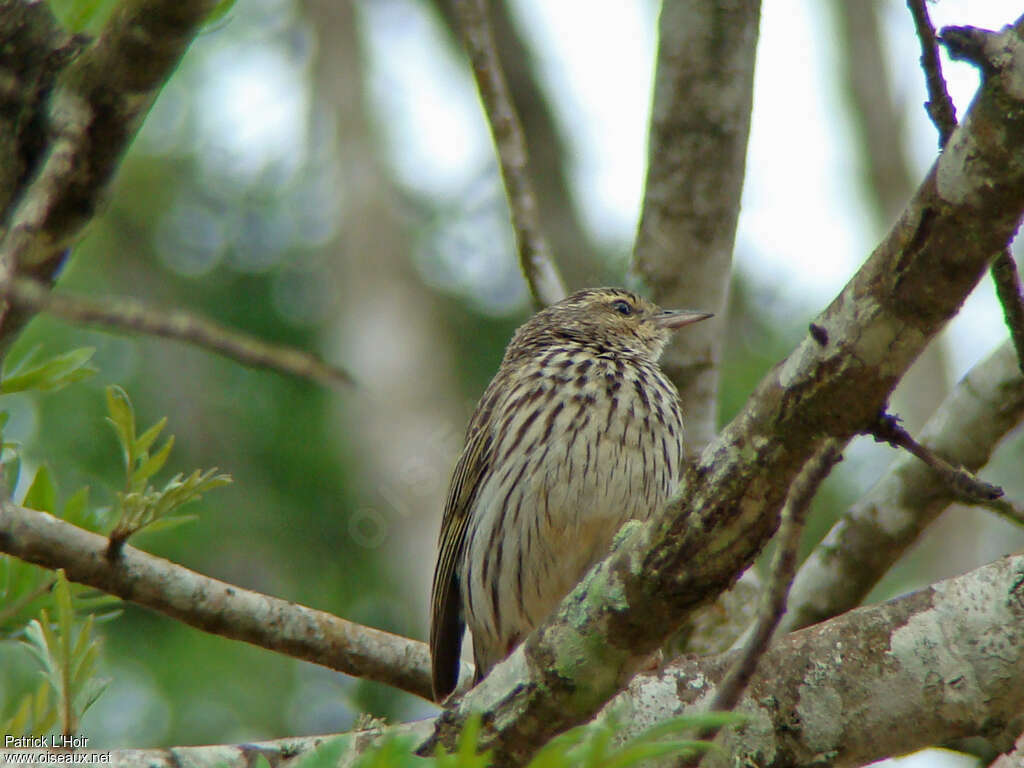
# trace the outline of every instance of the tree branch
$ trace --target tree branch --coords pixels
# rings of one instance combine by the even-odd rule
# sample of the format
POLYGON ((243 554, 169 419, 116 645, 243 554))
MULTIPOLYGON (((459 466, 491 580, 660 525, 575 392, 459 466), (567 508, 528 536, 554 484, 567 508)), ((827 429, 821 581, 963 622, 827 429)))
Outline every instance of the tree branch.
POLYGON ((841 451, 835 440, 824 443, 822 448, 804 467, 794 481, 782 512, 775 554, 772 561, 770 580, 763 594, 761 611, 744 644, 739 658, 718 687, 708 707, 710 711, 728 711, 735 707, 754 673, 786 609, 787 599, 796 569, 800 543, 808 510, 818 489, 836 463, 841 460, 841 451))
POLYGON ((146 306, 137 300, 108 297, 98 300, 62 293, 53 293, 43 284, 27 278, 17 278, 7 283, 0 281, 0 295, 15 306, 35 312, 43 311, 75 324, 99 326, 111 330, 147 334, 184 342, 218 353, 251 367, 272 369, 323 384, 352 386, 356 383, 347 371, 326 363, 316 355, 294 347, 273 344, 179 310, 164 312, 146 306))
POLYGON ((926 5, 926 0, 907 0, 907 4, 912 16, 921 48, 921 65, 924 72, 929 100, 925 104, 926 110, 938 130, 939 136, 939 149, 945 148, 957 125, 956 111, 948 92, 942 72, 935 30, 930 20, 926 5))
MULTIPOLYGON (((921 64, 925 74, 929 100, 926 104, 927 111, 938 131, 940 148, 945 148, 956 126, 956 113, 942 74, 935 31, 929 17, 925 0, 908 0, 922 50, 921 64)), ((1021 291, 1021 283, 1017 268, 1007 244, 996 258, 991 268, 991 273, 1004 314, 1005 321, 1016 349, 1021 370, 1024 371, 1024 296, 1021 291)), ((974 62, 983 61, 992 53, 974 49, 972 28, 950 28, 943 31, 943 41, 954 58, 963 58, 974 62)))
MULTIPOLYGON (((937 480, 935 471, 909 454, 898 457, 873 489, 844 514, 800 568, 791 592, 790 607, 776 634, 782 634, 831 618, 860 604, 872 588, 939 514, 959 499, 955 489, 937 480)), ((1017 366, 1013 348, 1008 340, 963 378, 921 431, 921 442, 933 452, 975 472, 986 464, 999 442, 1024 419, 1024 376, 1017 366)))
POLYGON ((1017 354, 1019 367, 1024 373, 1024 295, 1017 266, 1008 248, 1000 252, 993 264, 991 272, 996 288, 997 296, 1003 309, 1004 321, 1007 326, 1017 354))
POLYGON ((522 763, 536 747, 571 726, 589 719, 636 671, 693 607, 713 599, 750 563, 774 531, 786 490, 801 467, 831 436, 843 443, 871 422, 915 357, 957 311, 996 253, 1018 228, 1024 205, 1024 91, 1024 22, 988 36, 990 49, 999 51, 986 64, 986 78, 966 118, 890 233, 814 324, 825 331, 826 345, 808 337, 762 381, 743 410, 691 468, 665 513, 650 522, 625 525, 609 557, 596 566, 546 621, 478 686, 452 704, 439 721, 435 740, 450 746, 469 712, 484 712, 481 747, 494 749, 499 762, 522 763))
MULTIPOLYGON (((633 256, 635 268, 651 288, 654 298, 664 307, 702 309, 725 318, 735 233, 743 181, 752 102, 754 69, 760 11, 760 0, 724 3, 708 0, 662 3, 649 144, 649 158, 644 197, 633 256)), ((674 337, 660 363, 677 386, 686 412, 688 453, 697 454, 717 435, 719 364, 725 335, 721 321, 711 321, 674 337)))
MULTIPOLYGON (((796 568, 801 540, 809 507, 821 484, 841 458, 841 448, 836 440, 826 442, 802 469, 794 481, 782 512, 775 550, 770 569, 770 579, 761 596, 761 604, 758 615, 743 643, 739 655, 714 692, 707 707, 709 712, 732 711, 740 701, 768 648, 776 628, 786 611, 787 598, 796 568)), ((721 728, 716 727, 700 733, 700 740, 712 740, 721 728)), ((701 760, 692 760, 690 764, 705 763, 709 764, 713 761, 705 755, 701 760)))
POLYGON ((0 551, 48 569, 64 568, 67 578, 152 609, 209 633, 242 641, 349 674, 387 684, 432 701, 429 653, 426 644, 341 619, 328 613, 224 583, 126 545, 115 561, 106 559, 107 538, 74 526, 46 513, 22 508, 5 501, 0 509, 0 551))
MULTIPOLYGON (((819 625, 780 639, 766 654, 737 710, 750 716, 750 725, 727 732, 724 754, 707 765, 756 765, 762 768, 827 765, 837 768, 860 766, 879 759, 970 736, 983 735, 1004 751, 1021 731, 1024 696, 1024 555, 1017 554, 888 602, 851 611, 819 625)), ((702 709, 737 655, 736 651, 714 657, 680 659, 656 677, 641 675, 604 711, 625 726, 620 738, 628 738, 651 723, 702 709)))
POLYGON ((540 225, 535 194, 529 174, 526 144, 502 71, 484 0, 452 0, 459 25, 491 130, 507 194, 512 224, 516 234, 521 268, 537 309, 556 302, 566 297, 566 290, 540 225))
POLYGON ((1000 498, 1005 494, 1002 488, 981 480, 968 470, 962 467, 953 465, 914 439, 900 424, 898 418, 886 412, 881 412, 866 431, 877 441, 887 443, 894 447, 904 449, 931 468, 954 493, 972 503, 990 502, 1000 498))
MULTIPOLYGON (((983 733, 1001 750, 1010 749, 1021 728, 1024 693, 1024 555, 1018 554, 889 602, 860 609, 781 640, 766 656, 737 709, 750 715, 750 723, 730 736, 727 757, 737 765, 757 765, 765 768, 862 765, 885 756, 905 753, 947 740, 983 733)), ((620 738, 630 738, 651 725, 682 714, 704 711, 707 701, 739 654, 732 652, 704 657, 689 657, 675 661, 657 675, 639 675, 601 713, 616 720, 620 738)), ((191 766, 195 768, 247 768, 260 754, 276 766, 278 761, 302 756, 332 737, 318 736, 241 745, 113 751, 110 762, 120 768, 191 766)), ((378 728, 348 733, 340 765, 347 766, 383 732, 378 728)), ((430 719, 386 729, 423 737, 436 723, 430 719)))
MULTIPOLYGON (((64 254, 96 212, 114 172, 159 91, 218 0, 138 0, 118 4, 100 36, 69 64, 58 78, 49 100, 48 123, 44 129, 49 138, 36 171, 14 197, 20 200, 8 216, 0 243, 0 280, 25 272, 51 278, 64 254)), ((0 340, 8 344, 11 335, 25 323, 22 316, 10 325, 4 317, 0 340)))

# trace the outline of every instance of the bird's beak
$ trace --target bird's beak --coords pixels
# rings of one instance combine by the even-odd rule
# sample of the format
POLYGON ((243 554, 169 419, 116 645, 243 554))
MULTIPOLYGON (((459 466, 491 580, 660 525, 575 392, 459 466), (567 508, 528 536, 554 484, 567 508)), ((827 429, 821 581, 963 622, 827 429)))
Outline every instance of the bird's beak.
POLYGON ((655 323, 661 327, 673 331, 688 325, 702 321, 707 319, 713 317, 712 313, 684 310, 666 310, 655 315, 654 318, 655 323))

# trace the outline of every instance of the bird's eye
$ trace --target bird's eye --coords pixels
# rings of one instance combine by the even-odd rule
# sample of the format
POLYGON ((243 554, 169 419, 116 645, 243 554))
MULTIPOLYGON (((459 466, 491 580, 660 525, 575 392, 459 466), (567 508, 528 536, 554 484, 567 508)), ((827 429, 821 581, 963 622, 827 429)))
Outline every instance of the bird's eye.
POLYGON ((634 310, 632 306, 627 302, 623 300, 614 301, 611 306, 617 312, 625 316, 629 316, 633 314, 634 310))

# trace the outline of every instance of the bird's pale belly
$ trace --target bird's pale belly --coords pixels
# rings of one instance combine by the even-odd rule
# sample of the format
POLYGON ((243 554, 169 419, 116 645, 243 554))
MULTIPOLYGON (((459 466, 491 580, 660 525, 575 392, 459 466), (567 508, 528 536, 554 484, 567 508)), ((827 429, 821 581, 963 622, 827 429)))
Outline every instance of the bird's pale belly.
POLYGON ((612 419, 610 429, 598 407, 589 411, 585 422, 567 415, 544 443, 537 441, 524 454, 519 470, 492 477, 479 491, 477 514, 470 527, 467 553, 462 574, 464 613, 473 637, 478 662, 490 669, 540 623, 596 562, 606 554, 616 532, 626 520, 647 518, 665 502, 677 483, 681 456, 681 429, 669 440, 662 430, 643 430, 630 419, 612 419), (663 451, 669 451, 670 462, 665 462, 663 451))

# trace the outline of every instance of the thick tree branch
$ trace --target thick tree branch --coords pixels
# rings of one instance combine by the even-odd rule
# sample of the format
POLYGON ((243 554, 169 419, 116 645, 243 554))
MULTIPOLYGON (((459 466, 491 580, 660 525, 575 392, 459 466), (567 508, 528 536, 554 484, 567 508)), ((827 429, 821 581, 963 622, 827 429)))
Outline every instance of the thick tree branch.
MULTIPOLYGON (((762 768, 798 766, 860 766, 883 757, 902 754, 958 738, 983 734, 999 749, 1008 749, 1024 725, 1024 555, 1017 554, 887 603, 857 609, 812 628, 783 637, 767 653, 737 710, 751 716, 750 726, 730 730, 724 743, 726 758, 708 760, 708 765, 756 765, 762 768)), ((641 675, 606 709, 626 725, 625 739, 652 722, 703 708, 737 652, 714 657, 681 659, 658 677, 641 675)))
MULTIPOLYGON (((901 754, 950 739, 984 733, 1001 750, 1009 749, 1024 723, 1024 555, 1017 554, 887 603, 863 608, 783 639, 767 653, 737 709, 750 715, 750 724, 735 731, 727 746, 731 765, 784 766, 858 766, 888 755, 901 754)), ((705 657, 690 657, 675 661, 657 675, 640 675, 606 707, 603 716, 616 717, 621 738, 629 738, 649 726, 684 713, 702 711, 739 654, 732 652, 705 657)), ((330 738, 321 736, 242 745, 114 751, 111 762, 120 768, 177 766, 245 768, 260 754, 277 766, 280 760, 300 757, 330 738)), ((349 765, 381 732, 380 728, 349 733, 341 765, 349 765)), ((423 737, 435 724, 426 719, 389 729, 423 737)))
MULTIPOLYGON (((922 49, 921 62, 925 75, 929 99, 925 106, 938 131, 940 148, 945 148, 956 126, 956 113, 942 73, 936 35, 927 10, 925 0, 907 0, 922 49)), ((1024 372, 1024 301, 1019 273, 1007 244, 992 263, 991 273, 1004 314, 1005 321, 1017 351, 1019 364, 1024 372)), ((986 51, 974 51, 971 42, 974 36, 969 28, 953 28, 943 32, 948 36, 942 40, 949 48, 951 56, 968 59, 976 63, 985 60, 986 51)))
MULTIPOLYGON (((644 200, 634 250, 634 264, 660 304, 667 307, 702 309, 725 318, 735 233, 741 195, 750 122, 760 6, 759 0, 724 3, 713 0, 681 0, 662 4, 644 200)), ((677 386, 685 408, 688 453, 698 454, 717 434, 719 362, 725 335, 720 321, 711 321, 675 337, 662 359, 662 365, 677 386)))
POLYGON ((43 311, 75 324, 98 326, 106 329, 152 335, 185 342, 223 355, 251 367, 272 369, 327 385, 354 385, 354 380, 348 372, 325 362, 312 353, 293 347, 269 343, 244 333, 229 329, 211 321, 179 310, 163 312, 147 306, 136 300, 109 297, 99 300, 62 293, 52 293, 46 285, 27 278, 16 278, 8 283, 0 282, 0 295, 17 307, 35 312, 43 311))
MULTIPOLYGON (((909 454, 899 457, 869 493, 846 512, 800 568, 791 593, 790 608, 777 631, 783 633, 828 619, 860 604, 872 588, 939 514, 959 498, 953 488, 937 479, 935 471, 909 454)), ((975 472, 985 465, 1000 441, 1024 419, 1024 376, 1018 368, 1013 348, 1008 340, 964 377, 921 431, 921 443, 950 462, 975 472)))
MULTIPOLYGON (((35 173, 17 195, 18 201, 6 219, 0 245, 0 278, 7 279, 20 271, 51 278, 64 253, 97 211, 112 176, 156 96, 218 0, 135 0, 118 4, 101 35, 65 68, 49 97, 48 123, 44 129, 48 139, 35 173)), ((9 336, 24 324, 24 316, 10 325, 4 317, 0 341, 9 342, 9 336)))
POLYGON ((566 289, 557 268, 547 240, 541 228, 535 195, 529 173, 525 139, 501 67, 484 0, 452 0, 459 25, 491 130, 507 194, 512 224, 515 231, 522 270, 537 309, 558 301, 566 296, 566 289))
POLYGON ((664 515, 648 523, 630 523, 620 533, 610 556, 596 566, 545 623, 484 681, 445 711, 435 738, 449 745, 470 711, 485 712, 482 741, 503 763, 519 764, 551 736, 592 717, 672 631, 687 611, 716 597, 749 564, 774 531, 787 489, 804 462, 831 436, 843 442, 870 423, 916 356, 953 315, 980 279, 992 257, 1016 232, 1024 208, 1024 20, 1016 26, 988 35, 993 57, 985 63, 986 78, 965 120, 905 210, 898 223, 836 299, 814 322, 825 333, 805 340, 761 382, 742 412, 702 454, 664 515))
POLYGON ((118 559, 112 562, 106 558, 108 539, 67 523, 47 513, 25 509, 5 501, 0 509, 0 551, 49 569, 63 568, 69 580, 87 585, 157 611, 203 631, 245 642, 359 677, 382 682, 431 701, 432 695, 428 649, 425 644, 341 619, 330 614, 222 582, 125 545, 118 559))

